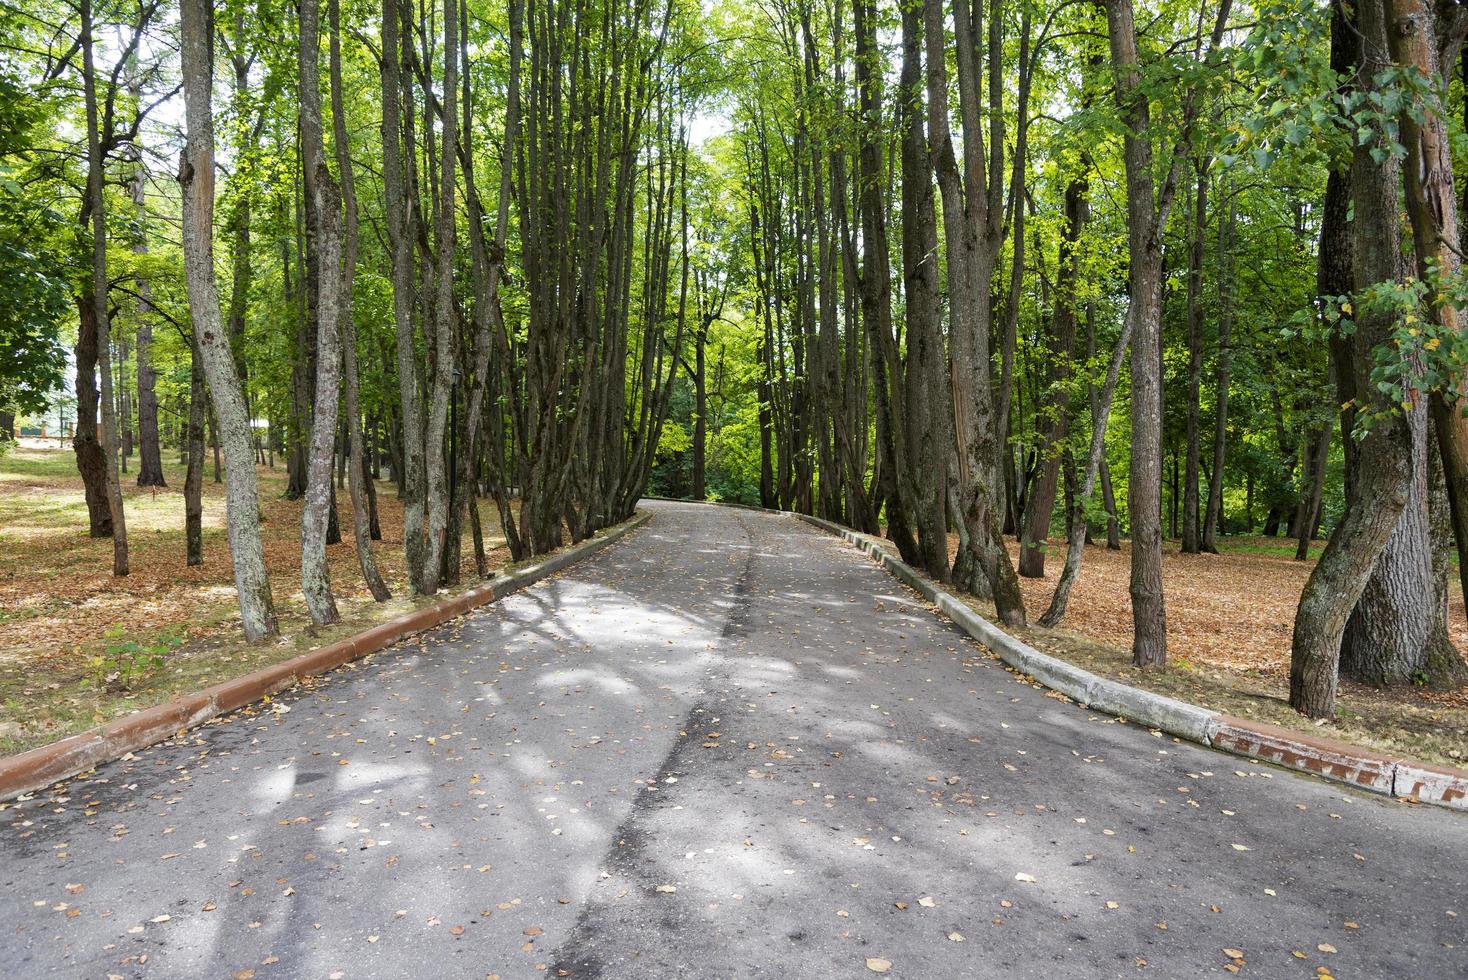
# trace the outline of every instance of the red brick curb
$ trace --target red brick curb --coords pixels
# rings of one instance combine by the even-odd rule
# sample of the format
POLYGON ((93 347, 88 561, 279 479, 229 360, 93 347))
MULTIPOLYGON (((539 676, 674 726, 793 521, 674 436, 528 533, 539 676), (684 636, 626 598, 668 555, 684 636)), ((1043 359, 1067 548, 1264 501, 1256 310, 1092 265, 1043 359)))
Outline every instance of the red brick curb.
POLYGON ((351 637, 192 694, 124 716, 89 731, 0 760, 0 800, 6 800, 79 774, 111 760, 166 739, 186 729, 292 687, 303 678, 322 674, 386 647, 408 635, 424 631, 525 588, 598 551, 650 520, 651 513, 642 512, 615 528, 488 583, 389 620, 351 637))

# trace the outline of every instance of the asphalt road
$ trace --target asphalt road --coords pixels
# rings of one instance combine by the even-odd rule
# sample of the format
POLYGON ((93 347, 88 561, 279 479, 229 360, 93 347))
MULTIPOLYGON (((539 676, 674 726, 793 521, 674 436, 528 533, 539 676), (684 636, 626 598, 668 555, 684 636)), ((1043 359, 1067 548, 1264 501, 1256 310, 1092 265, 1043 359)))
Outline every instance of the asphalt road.
POLYGON ((852 548, 789 518, 729 509, 653 503, 653 523, 563 574, 254 711, 240 713, 0 812, 0 975, 12 977, 869 977, 885 966, 890 977, 1193 977, 1233 967, 1247 977, 1468 977, 1468 817, 1364 795, 1164 738, 1077 707, 1024 684, 852 548))

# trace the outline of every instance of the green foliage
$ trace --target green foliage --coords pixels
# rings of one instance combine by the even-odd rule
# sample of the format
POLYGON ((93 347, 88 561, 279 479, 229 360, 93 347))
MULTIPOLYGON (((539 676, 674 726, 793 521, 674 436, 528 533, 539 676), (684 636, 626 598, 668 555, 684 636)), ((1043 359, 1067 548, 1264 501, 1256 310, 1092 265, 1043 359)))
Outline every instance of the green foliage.
POLYGON ((87 661, 87 675, 82 685, 111 692, 121 692, 135 689, 165 665, 167 654, 179 648, 184 641, 177 632, 167 631, 151 639, 129 638, 122 627, 117 625, 104 634, 109 641, 102 652, 87 661))

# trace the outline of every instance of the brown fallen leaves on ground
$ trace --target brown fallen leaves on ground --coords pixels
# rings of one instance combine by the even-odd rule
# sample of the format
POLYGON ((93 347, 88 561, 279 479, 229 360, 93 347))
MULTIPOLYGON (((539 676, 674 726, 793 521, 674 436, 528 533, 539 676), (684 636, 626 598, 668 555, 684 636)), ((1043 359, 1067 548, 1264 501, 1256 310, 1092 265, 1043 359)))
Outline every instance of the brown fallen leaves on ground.
MULTIPOLYGON (((239 636, 238 614, 226 538, 223 486, 212 481, 212 459, 206 459, 203 493, 203 565, 186 566, 182 486, 185 474, 172 451, 165 451, 166 488, 137 488, 134 473, 122 476, 128 523, 131 573, 122 579, 111 576, 111 541, 89 537, 84 496, 71 450, 29 442, 0 457, 0 626, 6 633, 0 648, 0 755, 47 741, 167 697, 170 686, 197 688, 294 655, 336 637, 312 635, 300 595, 300 501, 285 499, 285 468, 257 467, 266 559, 283 639, 265 647, 245 647, 239 636), (167 653, 165 667, 132 692, 104 692, 86 684, 89 660, 120 641, 153 643, 171 633, 184 643, 167 653)), ((344 489, 336 495, 343 542, 327 548, 331 579, 345 624, 361 628, 410 608, 402 534, 403 509, 391 481, 376 484, 382 539, 373 543, 377 563, 395 597, 385 608, 374 603, 360 575, 353 543, 351 499, 344 489)), ((489 566, 499 568, 508 561, 493 505, 480 501, 489 566)), ((476 582, 472 540, 466 530, 460 571, 465 586, 476 582)))
MULTIPOLYGON (((1114 552, 1101 545, 1086 547, 1081 575, 1073 588, 1064 624, 1053 631, 1032 625, 1015 633, 1036 648, 1098 673, 1220 711, 1318 734, 1320 728, 1287 706, 1290 646, 1296 604, 1323 543, 1317 541, 1307 562, 1294 561, 1292 538, 1225 537, 1221 554, 1182 555, 1176 541, 1164 541, 1163 570, 1170 666, 1164 671, 1139 671, 1131 668, 1130 541, 1114 552)), ((1383 690, 1343 681, 1340 691, 1340 716, 1325 734, 1447 765, 1468 765, 1468 686, 1442 692, 1412 685, 1383 690)), ((1047 609, 1064 562, 1065 540, 1050 540, 1044 579, 1019 579, 1031 624, 1047 609)), ((1468 653, 1468 628, 1461 591, 1455 578, 1450 582, 1449 629, 1457 648, 1468 653)), ((968 597, 977 612, 993 617, 993 605, 968 597)), ((1005 541, 1017 565, 1019 543, 1008 537, 1005 541)), ((950 555, 957 553, 958 540, 950 537, 950 555)))

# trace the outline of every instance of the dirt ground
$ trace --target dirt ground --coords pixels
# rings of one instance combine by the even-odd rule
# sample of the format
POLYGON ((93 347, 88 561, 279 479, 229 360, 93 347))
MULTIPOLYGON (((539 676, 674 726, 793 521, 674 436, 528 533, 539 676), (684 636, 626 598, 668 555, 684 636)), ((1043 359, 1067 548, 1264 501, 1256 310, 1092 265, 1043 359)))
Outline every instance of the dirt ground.
MULTIPOLYGON (((281 629, 281 638, 265 646, 248 646, 239 638, 238 613, 225 533, 223 485, 212 482, 212 459, 206 463, 203 491, 204 565, 186 566, 182 492, 184 470, 173 453, 165 453, 166 489, 136 488, 136 462, 123 480, 132 572, 121 580, 111 575, 111 540, 89 538, 85 502, 71 449, 30 439, 0 457, 0 729, 0 754, 23 750, 170 697, 281 660, 358 631, 410 608, 402 536, 402 507, 390 482, 378 483, 378 498, 382 540, 374 543, 377 562, 395 598, 375 605, 361 578, 352 541, 350 499, 344 490, 338 493, 338 514, 345 540, 328 548, 331 579, 344 622, 325 631, 311 628, 300 596, 299 501, 285 500, 285 468, 258 467, 266 558, 281 629), (127 642, 167 650, 166 665, 127 690, 106 691, 90 661, 127 642)), ((490 569, 509 561, 492 504, 480 501, 490 569)), ((477 581, 468 533, 461 572, 465 587, 477 581)))
MULTIPOLYGON (((1462 765, 1468 758, 1468 686, 1442 692, 1412 685, 1384 690, 1343 681, 1336 722, 1323 725, 1298 716, 1287 704, 1290 643, 1296 603, 1324 542, 1316 542, 1306 562, 1294 560, 1294 540, 1259 536, 1227 538, 1218 555, 1181 555, 1176 541, 1165 541, 1163 567, 1169 662, 1165 670, 1140 671, 1131 666, 1130 541, 1115 552, 1100 545, 1086 547, 1080 576, 1072 592, 1065 622, 1054 630, 1033 625, 1016 633, 1032 646, 1101 674, 1213 709, 1298 730, 1340 738, 1389 752, 1399 752, 1441 764, 1462 765)), ((1027 612, 1033 622, 1047 609, 1064 561, 1065 541, 1052 539, 1044 579, 1020 578, 1027 612)), ((1468 630, 1461 591, 1452 581, 1448 627, 1459 650, 1468 651, 1468 630)), ((993 616, 992 604, 973 598, 970 603, 983 614, 993 616)), ((1017 565, 1019 544, 1011 539, 1007 544, 1017 565)), ((956 535, 950 542, 950 553, 957 553, 956 535)))

